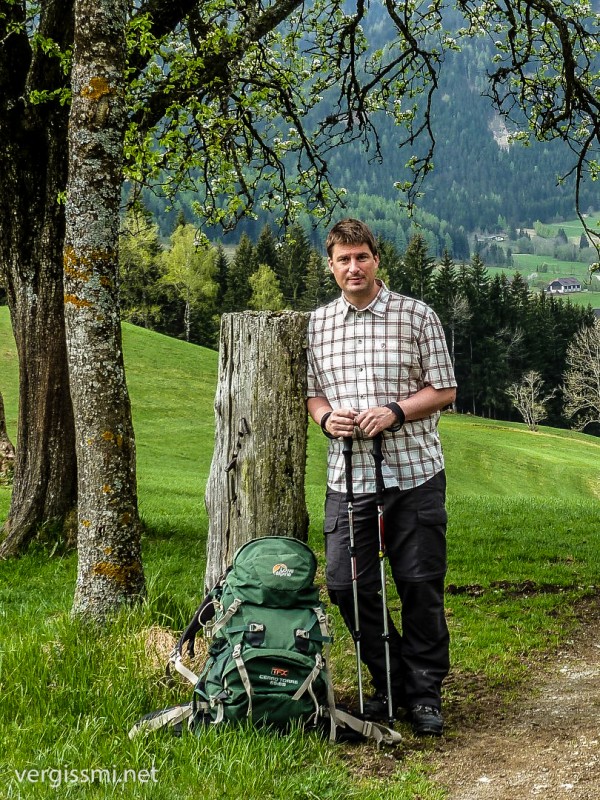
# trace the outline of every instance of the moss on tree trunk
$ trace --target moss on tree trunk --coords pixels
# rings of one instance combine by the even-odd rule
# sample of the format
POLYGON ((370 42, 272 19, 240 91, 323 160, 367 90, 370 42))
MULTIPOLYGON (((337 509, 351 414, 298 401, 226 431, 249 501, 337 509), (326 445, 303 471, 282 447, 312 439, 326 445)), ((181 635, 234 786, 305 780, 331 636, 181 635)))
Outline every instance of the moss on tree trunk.
POLYGON ((134 434, 123 360, 117 281, 119 216, 124 125, 126 120, 124 93, 125 37, 128 3, 124 0, 76 0, 74 60, 72 74, 73 97, 69 130, 69 175, 66 212, 67 226, 64 259, 64 295, 69 371, 75 421, 78 476, 78 571, 73 613, 90 619, 102 620, 124 603, 135 601, 143 594, 145 585, 141 557, 141 525, 138 515, 134 434))

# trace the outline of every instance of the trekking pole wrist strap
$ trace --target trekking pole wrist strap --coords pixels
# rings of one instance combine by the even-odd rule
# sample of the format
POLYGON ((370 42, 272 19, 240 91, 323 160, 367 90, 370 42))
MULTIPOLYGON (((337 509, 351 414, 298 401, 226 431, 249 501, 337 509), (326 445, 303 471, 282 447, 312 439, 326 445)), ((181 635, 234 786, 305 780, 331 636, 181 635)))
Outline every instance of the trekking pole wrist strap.
POLYGON ((390 402, 384 406, 392 411, 397 418, 397 422, 389 428, 392 432, 397 431, 401 429, 405 421, 405 414, 399 404, 395 402, 390 402))
POLYGON ((337 438, 326 429, 326 425, 327 421, 331 415, 333 411, 327 411, 321 418, 320 422, 320 426, 324 434, 327 438, 332 439, 337 438))

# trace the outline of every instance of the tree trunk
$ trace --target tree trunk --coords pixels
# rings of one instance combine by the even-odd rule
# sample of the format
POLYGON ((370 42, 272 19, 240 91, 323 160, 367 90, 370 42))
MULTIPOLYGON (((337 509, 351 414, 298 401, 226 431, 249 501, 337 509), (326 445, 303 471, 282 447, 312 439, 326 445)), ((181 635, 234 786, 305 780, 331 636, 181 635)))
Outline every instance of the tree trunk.
POLYGON ((7 433, 4 403, 2 395, 0 392, 0 484, 12 482, 12 477, 15 454, 15 449, 7 433))
MULTIPOLYGON (((40 91, 65 85, 58 59, 46 56, 41 47, 32 52, 24 27, 19 33, 18 22, 22 4, 12 4, 0 21, 0 139, 4 145, 0 164, 0 268, 4 278, 19 361, 19 409, 14 479, 5 539, 0 546, 0 558, 21 554, 43 521, 64 517, 75 504, 76 477, 73 421, 67 374, 62 291, 62 255, 64 232, 64 210, 58 199, 66 187, 67 164, 66 149, 67 109, 55 98, 33 106, 27 99, 27 88, 33 87, 40 91)), ((43 5, 39 19, 39 34, 66 45, 72 35, 72 11, 70 2, 43 5)))
POLYGON ((230 563, 235 552, 246 541, 267 535, 282 535, 307 540, 308 522, 304 486, 307 429, 306 394, 306 341, 308 314, 293 312, 244 312, 223 315, 220 336, 219 376, 215 404, 216 431, 214 452, 205 496, 209 519, 205 586, 210 588, 230 563))
POLYGON ((65 315, 71 391, 75 415, 78 476, 78 576, 72 613, 100 622, 126 602, 139 599, 145 588, 140 549, 141 529, 137 504, 134 436, 123 362, 118 295, 118 252, 119 212, 125 108, 124 95, 125 39, 128 0, 76 0, 74 61, 72 75, 73 96, 69 128, 69 176, 66 211, 65 280, 65 315))
POLYGON ((43 522, 55 519, 63 519, 76 503, 76 475, 73 419, 67 372, 62 296, 56 297, 51 287, 55 280, 40 280, 37 296, 31 294, 40 276, 56 266, 52 257, 42 265, 34 259, 31 264, 32 272, 16 282, 19 286, 15 294, 8 294, 19 363, 19 407, 16 457, 10 509, 5 528, 7 536, 0 546, 0 557, 15 556, 23 552, 43 522))

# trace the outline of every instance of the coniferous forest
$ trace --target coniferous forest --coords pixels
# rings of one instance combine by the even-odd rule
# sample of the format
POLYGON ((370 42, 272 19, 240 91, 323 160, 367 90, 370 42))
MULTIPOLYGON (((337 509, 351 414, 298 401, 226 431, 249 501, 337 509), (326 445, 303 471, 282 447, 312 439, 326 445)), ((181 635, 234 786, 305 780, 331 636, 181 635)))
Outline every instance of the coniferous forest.
MULTIPOLYGON (((424 235, 416 232, 403 250, 385 238, 380 239, 380 276, 392 290, 424 300, 436 310, 444 326, 459 385, 456 411, 500 419, 519 419, 506 390, 530 371, 538 372, 547 394, 563 385, 567 348, 580 327, 593 324, 593 311, 529 289, 522 275, 490 274, 478 253, 467 260, 454 258, 448 248, 440 259, 433 258, 424 235)), ((280 237, 266 224, 255 242, 243 233, 236 250, 198 238, 197 228, 181 219, 166 248, 161 246, 159 229, 148 214, 130 212, 125 220, 121 261, 121 300, 124 320, 217 349, 221 313, 248 310, 284 310, 309 311, 337 296, 338 290, 326 265, 322 247, 315 248, 307 231, 299 224, 293 225, 280 237)), ((560 391, 548 402, 546 424, 569 428, 560 391)))

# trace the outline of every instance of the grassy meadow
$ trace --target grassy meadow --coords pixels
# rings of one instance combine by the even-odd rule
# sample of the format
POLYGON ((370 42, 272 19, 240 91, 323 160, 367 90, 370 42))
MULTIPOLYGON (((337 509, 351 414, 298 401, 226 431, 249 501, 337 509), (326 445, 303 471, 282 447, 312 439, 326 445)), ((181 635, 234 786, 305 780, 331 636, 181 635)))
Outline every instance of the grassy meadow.
POLYGON ((572 302, 600 308, 600 279, 597 275, 593 276, 590 283, 589 267, 586 263, 566 261, 547 256, 531 254, 513 254, 513 268, 509 270, 504 268, 490 268, 491 275, 495 271, 503 271, 513 273, 517 271, 526 278, 533 274, 537 274, 536 281, 543 281, 545 286, 555 279, 570 277, 578 279, 584 287, 582 291, 566 295, 572 302))
MULTIPOLYGON (((579 246, 579 239, 584 230, 581 220, 577 217, 566 221, 547 225, 554 235, 558 234, 559 230, 563 230, 570 241, 579 246)), ((600 233, 600 216, 597 214, 589 214, 585 216, 587 226, 595 233, 600 233)))
MULTIPOLYGON (((563 298, 575 304, 600 308, 600 273, 593 276, 590 284, 589 263, 561 260, 549 255, 522 253, 513 253, 513 267, 487 267, 491 275, 497 272, 511 274, 518 272, 525 277, 537 275, 530 285, 538 286, 545 285, 558 278, 574 277, 581 281, 585 291, 567 295, 563 298)), ((570 243, 578 249, 581 235, 584 231, 581 221, 577 218, 563 222, 543 225, 550 236, 556 236, 561 228, 565 233, 570 243)), ((596 215, 589 215, 586 221, 592 231, 600 232, 600 217, 596 215)), ((591 255, 590 260, 598 259, 593 247, 589 251, 591 255)), ((536 232, 532 229, 528 232, 535 238, 536 232)), ((506 246, 513 246, 512 242, 505 242, 506 246)))
MULTIPOLYGON (((149 596, 143 606, 117 618, 101 634, 68 617, 76 572, 76 554, 51 554, 48 543, 35 542, 26 556, 0 566, 0 798, 80 798, 237 799, 336 800, 444 800, 444 790, 428 778, 428 755, 440 742, 415 742, 406 723, 397 724, 406 741, 397 752, 376 751, 372 745, 334 745, 298 730, 285 737, 250 729, 207 731, 197 738, 156 735, 129 740, 126 731, 145 712, 189 699, 189 687, 166 685, 163 668, 175 635, 185 626, 201 598, 207 528, 203 497, 213 446, 213 405, 217 368, 217 353, 125 324, 124 345, 138 450, 139 504, 145 527, 143 550, 149 596)), ((477 697, 493 695, 508 704, 526 679, 530 665, 565 641, 577 626, 579 604, 597 591, 599 554, 600 438, 544 427, 535 435, 524 426, 449 414, 442 418, 441 430, 447 459, 449 524, 448 618, 452 637, 452 671, 444 693, 448 738, 477 714, 477 697)), ((306 496, 311 520, 310 542, 323 566, 322 525, 326 439, 311 425, 306 478, 306 496)), ((11 438, 16 432, 17 368, 7 309, 0 307, 0 388, 5 400, 11 438)), ((336 637, 332 661, 335 687, 340 697, 349 702, 356 698, 354 644, 332 608, 336 637)), ((0 487, 0 525, 8 510, 9 488, 0 487)), ((399 608, 390 586, 390 606, 399 608)))

